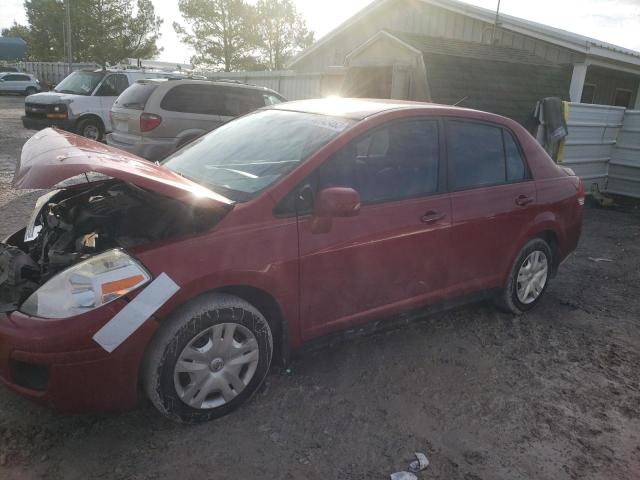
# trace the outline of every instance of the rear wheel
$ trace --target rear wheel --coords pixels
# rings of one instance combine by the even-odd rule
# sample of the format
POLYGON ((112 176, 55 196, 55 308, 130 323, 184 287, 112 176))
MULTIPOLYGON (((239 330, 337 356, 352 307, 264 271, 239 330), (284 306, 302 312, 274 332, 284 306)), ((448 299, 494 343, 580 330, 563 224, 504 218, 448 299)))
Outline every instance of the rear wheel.
POLYGON ((25 96, 28 96, 37 93, 37 89, 34 87, 27 87, 25 91, 25 96))
POLYGON ((102 141, 104 136, 104 128, 101 122, 97 119, 91 118, 79 120, 76 129, 77 134, 95 141, 102 141))
POLYGON ((142 373, 144 387, 152 403, 166 417, 180 422, 191 423, 206 421, 228 414, 247 400, 258 388, 265 379, 272 359, 273 343, 270 327, 262 314, 249 303, 235 296, 224 294, 208 294, 195 299, 170 318, 159 330, 153 339, 145 356, 142 373))
POLYGON ((516 314, 521 314, 532 309, 540 300, 548 285, 552 266, 552 252, 547 242, 540 238, 534 238, 523 247, 512 267, 505 289, 497 299, 497 305, 503 310, 516 314))

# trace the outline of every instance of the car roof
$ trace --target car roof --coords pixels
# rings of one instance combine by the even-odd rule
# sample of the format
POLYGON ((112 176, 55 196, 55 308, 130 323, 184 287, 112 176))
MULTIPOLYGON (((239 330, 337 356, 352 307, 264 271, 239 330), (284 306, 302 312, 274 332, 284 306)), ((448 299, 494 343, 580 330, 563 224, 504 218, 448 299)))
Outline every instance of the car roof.
POLYGON ((216 81, 212 80, 192 79, 182 79, 160 78, 148 78, 137 80, 137 83, 155 83, 174 86, 177 85, 189 84, 198 85, 211 85, 228 86, 236 88, 250 89, 274 93, 281 97, 282 95, 275 91, 266 87, 233 81, 221 80, 216 81))
MULTIPOLYGON (((329 98, 292 101, 269 107, 274 109, 341 117, 360 120, 370 116, 389 111, 398 110, 437 110, 441 112, 473 112, 483 114, 487 113, 459 107, 421 102, 400 100, 327 97, 329 98)), ((495 117, 492 113, 485 115, 495 117)))

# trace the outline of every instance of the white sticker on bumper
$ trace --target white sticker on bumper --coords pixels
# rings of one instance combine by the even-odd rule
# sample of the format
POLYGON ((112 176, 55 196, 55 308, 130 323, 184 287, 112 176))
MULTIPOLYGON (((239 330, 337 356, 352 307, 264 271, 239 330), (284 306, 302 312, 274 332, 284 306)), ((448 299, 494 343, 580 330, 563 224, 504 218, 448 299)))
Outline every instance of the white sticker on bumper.
POLYGON ((111 353, 131 335, 179 290, 179 286, 166 274, 162 273, 154 280, 95 334, 93 338, 102 348, 111 353))

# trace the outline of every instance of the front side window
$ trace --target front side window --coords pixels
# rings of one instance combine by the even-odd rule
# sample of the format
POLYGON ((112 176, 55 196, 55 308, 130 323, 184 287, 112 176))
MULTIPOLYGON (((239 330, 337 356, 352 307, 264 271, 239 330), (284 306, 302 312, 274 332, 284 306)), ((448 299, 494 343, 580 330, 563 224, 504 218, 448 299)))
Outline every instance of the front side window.
POLYGON ((363 203, 374 203, 416 197, 436 192, 438 188, 439 153, 438 130, 438 122, 433 120, 414 120, 394 123, 371 132, 351 143, 331 157, 317 172, 318 189, 336 186, 353 188, 358 192, 363 203))
POLYGON ((105 76, 103 72, 91 72, 77 71, 72 73, 64 79, 55 87, 54 91, 61 93, 65 93, 81 95, 91 95, 97 86, 105 76))
POLYGON ((101 85, 98 92, 98 96, 119 96, 128 86, 128 81, 126 75, 120 74, 113 74, 106 77, 104 81, 101 85))
POLYGON ((462 190, 470 188, 502 184, 509 182, 520 181, 526 179, 526 170, 519 150, 511 134, 500 127, 480 123, 461 121, 449 121, 447 131, 447 142, 449 173, 449 186, 451 190, 462 190))
POLYGON ((245 201, 275 182, 302 163, 311 155, 355 122, 353 120, 306 113, 277 110, 264 110, 232 121, 199 138, 165 160, 163 165, 180 174, 236 201, 245 201))

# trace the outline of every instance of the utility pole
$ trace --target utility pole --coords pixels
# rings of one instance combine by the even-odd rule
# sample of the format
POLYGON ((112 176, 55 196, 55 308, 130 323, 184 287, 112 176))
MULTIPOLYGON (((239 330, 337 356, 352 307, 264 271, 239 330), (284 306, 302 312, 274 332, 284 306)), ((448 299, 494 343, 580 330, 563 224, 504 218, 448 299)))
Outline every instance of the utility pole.
POLYGON ((72 71, 73 55, 71 37, 72 39, 71 32, 70 7, 70 0, 64 0, 65 10, 65 23, 66 27, 64 31, 65 31, 65 54, 67 57, 69 72, 70 74, 72 71))
POLYGON ((492 32, 492 36, 491 41, 492 44, 495 44, 495 37, 496 29, 498 28, 499 20, 500 0, 498 0, 494 25, 492 32))

